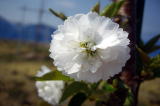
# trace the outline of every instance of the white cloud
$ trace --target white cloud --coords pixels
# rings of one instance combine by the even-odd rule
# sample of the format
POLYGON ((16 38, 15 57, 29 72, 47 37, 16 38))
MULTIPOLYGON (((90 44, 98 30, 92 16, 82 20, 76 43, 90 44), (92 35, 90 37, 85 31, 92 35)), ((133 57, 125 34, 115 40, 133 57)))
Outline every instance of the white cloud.
POLYGON ((72 9, 76 7, 76 6, 75 2, 68 0, 58 0, 57 5, 62 6, 64 8, 68 8, 72 9))

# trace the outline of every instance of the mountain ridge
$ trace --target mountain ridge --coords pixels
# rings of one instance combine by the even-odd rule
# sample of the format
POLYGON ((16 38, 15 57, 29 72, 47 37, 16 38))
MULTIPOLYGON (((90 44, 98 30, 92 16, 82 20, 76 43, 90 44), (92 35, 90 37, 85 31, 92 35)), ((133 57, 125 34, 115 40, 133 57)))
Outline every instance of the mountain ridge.
POLYGON ((12 23, 4 18, 0 16, 0 39, 11 40, 18 40, 28 42, 34 42, 49 43, 51 39, 51 35, 56 29, 56 28, 43 24, 31 24, 25 25, 14 23, 12 23))

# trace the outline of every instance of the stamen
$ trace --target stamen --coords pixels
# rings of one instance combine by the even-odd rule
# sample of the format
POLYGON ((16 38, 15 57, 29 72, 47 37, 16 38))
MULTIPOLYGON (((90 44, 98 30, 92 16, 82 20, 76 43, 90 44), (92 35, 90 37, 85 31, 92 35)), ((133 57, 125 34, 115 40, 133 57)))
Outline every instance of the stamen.
POLYGON ((91 56, 91 57, 95 56, 97 52, 95 51, 97 50, 93 50, 92 47, 93 45, 94 47, 95 43, 87 42, 80 42, 80 47, 84 48, 86 49, 82 52, 84 52, 88 55, 86 56, 91 56))

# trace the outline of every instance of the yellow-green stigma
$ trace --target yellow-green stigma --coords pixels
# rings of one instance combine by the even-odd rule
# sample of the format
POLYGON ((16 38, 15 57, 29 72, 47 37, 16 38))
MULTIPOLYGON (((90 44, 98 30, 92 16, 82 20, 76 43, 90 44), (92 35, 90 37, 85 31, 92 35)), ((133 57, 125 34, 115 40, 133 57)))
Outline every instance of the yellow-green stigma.
POLYGON ((88 55, 86 56, 91 56, 92 57, 96 55, 96 50, 92 50, 91 47, 95 45, 95 43, 87 42, 80 42, 80 47, 85 48, 84 52, 88 55))

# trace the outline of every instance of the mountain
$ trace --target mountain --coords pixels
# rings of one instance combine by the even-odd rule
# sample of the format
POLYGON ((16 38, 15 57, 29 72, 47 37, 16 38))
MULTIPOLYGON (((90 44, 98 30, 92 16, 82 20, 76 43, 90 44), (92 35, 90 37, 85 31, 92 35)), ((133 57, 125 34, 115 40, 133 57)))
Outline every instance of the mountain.
POLYGON ((56 29, 49 26, 42 24, 34 25, 34 24, 32 25, 27 25, 22 27, 22 30, 21 28, 19 32, 20 36, 20 39, 24 41, 28 41, 43 42, 50 42, 51 38, 51 35, 55 30, 56 29))
POLYGON ((0 17, 0 38, 3 39, 1 38, 8 39, 14 39, 18 37, 18 33, 17 33, 16 29, 13 24, 4 19, 5 18, 0 17))
POLYGON ((8 21, 1 17, 0 18, 0 39, 14 40, 18 40, 28 42, 41 42, 46 43, 50 42, 51 38, 51 34, 56 30, 54 27, 51 27, 47 25, 41 24, 35 24, 37 25, 33 24, 27 25, 15 24, 8 21))

